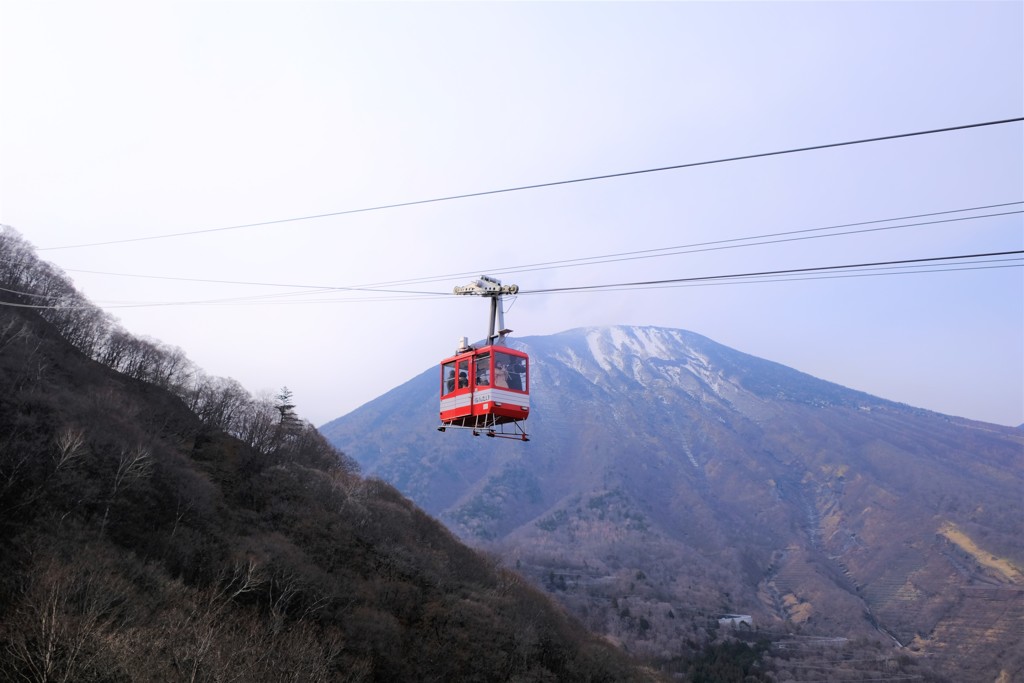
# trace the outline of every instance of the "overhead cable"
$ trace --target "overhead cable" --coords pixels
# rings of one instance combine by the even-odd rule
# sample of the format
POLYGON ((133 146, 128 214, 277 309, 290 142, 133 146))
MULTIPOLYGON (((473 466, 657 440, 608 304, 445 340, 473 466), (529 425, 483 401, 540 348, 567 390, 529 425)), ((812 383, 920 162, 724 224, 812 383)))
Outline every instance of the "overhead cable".
MULTIPOLYGON (((520 290, 519 294, 562 294, 566 293, 626 291, 691 286, 750 284, 790 281, 805 281, 860 277, 865 277, 1013 268, 1024 268, 1024 258, 996 261, 968 261, 952 264, 929 264, 930 259, 878 262, 874 264, 857 264, 748 273, 680 278, 642 283, 626 283, 529 291, 520 290), (869 269, 870 265, 882 266, 892 264, 889 269, 878 267, 869 269), (999 265, 977 265, 997 262, 999 265)), ((282 301, 254 300, 227 300, 127 304, 110 306, 114 308, 190 305, 293 305, 314 304, 409 301, 422 301, 426 299, 452 299, 450 294, 443 293, 431 296, 402 296, 351 298, 306 299, 282 301)), ((953 256, 939 259, 963 259, 971 256, 953 256)), ((1024 250, 1017 252, 998 252, 1008 254, 1024 254, 1024 250)))
MULTIPOLYGON (((537 271, 656 257, 778 243, 797 240, 782 239, 767 241, 755 241, 776 237, 781 237, 853 227, 974 211, 1024 204, 1024 200, 882 219, 876 219, 816 228, 812 228, 665 247, 543 262, 518 266, 493 267, 447 274, 358 285, 367 288, 420 284, 443 281, 458 277, 468 277, 484 272, 500 275, 537 271)), ((898 229, 1024 213, 1023 210, 998 213, 885 227, 874 231, 898 229)), ((828 234, 821 237, 847 235, 873 231, 864 230, 828 234)))
MULTIPOLYGON (((979 219, 1024 213, 1024 210, 1019 210, 985 215, 953 218, 915 223, 862 229, 834 233, 781 238, 738 244, 743 238, 699 244, 699 248, 676 247, 663 253, 616 257, 608 257, 601 260, 591 260, 585 263, 580 263, 529 268, 521 268, 507 271, 497 270, 489 271, 498 274, 517 273, 583 265, 593 265, 658 257, 706 252, 754 246, 759 246, 866 233, 979 219)), ((779 233, 783 234, 796 234, 794 233, 779 233)))
MULTIPOLYGON (((918 264, 913 270, 906 266, 890 269, 870 269, 843 271, 828 273, 789 275, 783 273, 776 276, 755 279, 738 276, 734 279, 698 278, 681 283, 644 286, 626 286, 618 288, 611 286, 605 289, 591 290, 599 293, 651 289, 758 284, 798 281, 802 282, 849 278, 940 273, 981 270, 989 270, 1015 268, 1024 268, 1024 259, 1014 259, 1010 262, 997 265, 973 265, 977 263, 990 263, 986 261, 930 267, 918 264)), ((421 301, 425 299, 451 299, 450 294, 427 297, 399 297, 375 299, 360 299, 344 298, 309 300, 238 302, 238 305, 286 305, 369 302, 404 301, 421 301)), ((589 293, 584 290, 574 291, 556 292, 556 294, 589 293)), ((235 305, 226 303, 212 305, 235 305)))
MULTIPOLYGON (((792 282, 801 282, 902 275, 945 273, 967 271, 1024 268, 1024 259, 1014 259, 1012 263, 1004 263, 1000 265, 986 265, 960 264, 955 266, 945 265, 938 267, 917 266, 912 269, 906 266, 890 269, 870 269, 811 274, 790 275, 784 274, 770 277, 752 278, 737 277, 736 279, 703 281, 698 278, 691 281, 669 284, 642 286, 611 287, 595 291, 599 293, 696 287, 723 286, 792 282)), ((563 293, 595 293, 583 290, 563 293)))
POLYGON ((838 142, 721 158, 562 180, 416 200, 288 218, 228 226, 113 240, 39 248, 40 251, 92 247, 171 238, 243 229, 378 211, 485 196, 523 191, 683 169, 709 165, 806 152, 906 138, 944 133, 1024 121, 1024 117, 997 120, 838 142))
POLYGON ((917 264, 929 262, 958 260, 1024 254, 1024 250, 1007 251, 964 255, 897 260, 806 268, 789 269, 732 274, 709 276, 702 276, 598 285, 587 285, 530 290, 520 289, 519 295, 527 295, 546 294, 579 291, 592 291, 613 288, 628 288, 664 284, 698 281, 707 281, 802 273, 825 273, 831 271, 894 265, 917 264))
POLYGON ((960 213, 1024 204, 1024 200, 883 219, 877 219, 815 228, 811 228, 648 249, 566 259, 514 266, 480 269, 473 271, 349 286, 337 286, 195 278, 123 273, 67 268, 67 272, 94 274, 108 276, 204 283, 261 286, 313 290, 265 295, 273 297, 301 295, 306 293, 348 291, 435 295, 441 292, 383 289, 388 287, 439 282, 458 277, 466 277, 485 272, 501 275, 659 257, 780 243, 784 242, 898 229, 995 217, 1024 213, 1020 210, 880 227, 870 229, 810 235, 831 230, 960 213))
MULTIPOLYGON (((789 279, 825 279, 838 273, 852 277, 933 272, 947 272, 957 270, 980 269, 978 264, 999 263, 1004 265, 984 266, 988 268, 1024 267, 1023 259, 995 259, 999 257, 1023 255, 1024 250, 1007 251, 873 262, 701 276, 656 280, 550 288, 519 291, 518 295, 556 294, 586 292, 602 292, 698 284, 741 283, 756 283, 767 278, 804 275, 809 277, 789 279), (870 272, 871 269, 882 271, 883 267, 901 267, 905 269, 898 272, 891 268, 887 272, 870 272), (923 270, 919 268, 942 265, 946 268, 923 270), (1016 265, 1005 265, 1012 260, 1016 265), (919 270, 909 270, 910 266, 919 270)), ((357 299, 316 299, 282 302, 231 300, 224 299, 137 303, 125 303, 107 307, 111 308, 129 308, 197 305, 288 304, 310 304, 394 301, 398 300, 451 299, 449 294, 439 294, 428 297, 395 296, 357 299)), ((0 302, 1 305, 40 309, 63 309, 86 308, 82 305, 40 304, 20 304, 0 302)))

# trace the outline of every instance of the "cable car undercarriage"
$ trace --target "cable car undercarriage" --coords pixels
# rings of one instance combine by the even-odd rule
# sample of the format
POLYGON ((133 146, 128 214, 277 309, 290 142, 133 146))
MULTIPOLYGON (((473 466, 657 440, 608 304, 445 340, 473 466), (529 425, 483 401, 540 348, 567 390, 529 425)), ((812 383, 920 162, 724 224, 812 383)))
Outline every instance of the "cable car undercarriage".
POLYGON ((450 422, 437 427, 437 431, 444 432, 449 429, 464 429, 472 431, 473 436, 484 435, 488 437, 513 439, 524 441, 530 441, 529 437, 518 421, 505 423, 495 422, 494 416, 486 415, 474 416, 473 424, 457 424, 450 422), (513 431, 505 431, 507 426, 513 431))

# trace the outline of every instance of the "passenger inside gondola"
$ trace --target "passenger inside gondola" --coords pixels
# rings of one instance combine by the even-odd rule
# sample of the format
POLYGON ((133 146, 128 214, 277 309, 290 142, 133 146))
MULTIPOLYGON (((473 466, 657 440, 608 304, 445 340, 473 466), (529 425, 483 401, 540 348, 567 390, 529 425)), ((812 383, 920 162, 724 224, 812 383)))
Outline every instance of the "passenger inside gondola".
POLYGON ((525 361, 516 356, 501 352, 495 352, 495 386, 507 388, 524 392, 526 385, 525 375, 526 369, 525 361))
POLYGON ((444 384, 445 394, 449 394, 455 390, 455 372, 454 363, 446 363, 444 366, 444 384))
POLYGON ((517 390, 523 390, 523 383, 522 376, 525 371, 525 364, 521 361, 513 361, 508 373, 508 384, 509 388, 517 390))
POLYGON ((490 386, 490 356, 486 354, 475 359, 476 367, 476 386, 490 386))

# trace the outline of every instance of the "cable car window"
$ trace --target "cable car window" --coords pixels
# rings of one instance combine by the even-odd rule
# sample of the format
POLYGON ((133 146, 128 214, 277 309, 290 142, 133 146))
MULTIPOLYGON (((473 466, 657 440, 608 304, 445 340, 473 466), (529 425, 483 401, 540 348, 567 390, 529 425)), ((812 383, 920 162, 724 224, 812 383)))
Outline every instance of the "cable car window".
POLYGON ((469 386, 469 359, 458 361, 458 388, 465 388, 469 386))
POLYGON ((502 352, 496 350, 494 354, 495 360, 495 386, 522 391, 526 390, 527 384, 527 367, 525 359, 502 352))
POLYGON ((442 373, 443 380, 442 389, 443 395, 451 393, 455 390, 455 364, 453 360, 452 362, 444 363, 442 373))
POLYGON ((475 358, 476 376, 476 386, 490 386, 490 354, 484 354, 475 358))

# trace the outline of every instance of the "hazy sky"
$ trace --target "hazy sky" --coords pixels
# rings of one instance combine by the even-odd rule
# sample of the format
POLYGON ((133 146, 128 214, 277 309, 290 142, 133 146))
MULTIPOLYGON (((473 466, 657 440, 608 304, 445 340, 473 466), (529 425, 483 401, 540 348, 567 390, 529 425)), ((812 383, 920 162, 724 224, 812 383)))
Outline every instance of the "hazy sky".
MULTIPOLYGON (((302 416, 322 425, 430 367, 453 351, 457 338, 486 333, 486 300, 443 294, 481 272, 530 290, 1024 249, 1021 214, 721 250, 512 272, 522 266, 1024 201, 1024 125, 1018 123, 272 225, 98 246, 62 247, 227 227, 1020 117, 1024 114, 1024 5, 1020 2, 583 3, 111 2, 0 1, 0 223, 11 225, 131 331, 180 347, 209 374, 236 378, 254 393, 290 387, 302 416), (314 294, 300 286, 347 287, 391 283, 404 295, 346 291, 314 294)), ((1024 271, 1019 260, 994 269, 587 293, 522 295, 507 304, 507 323, 519 337, 608 324, 656 325, 691 330, 741 350, 880 397, 955 415, 1012 425, 1024 423, 1024 271)), ((1022 210, 1017 205, 951 217, 1022 210)))

